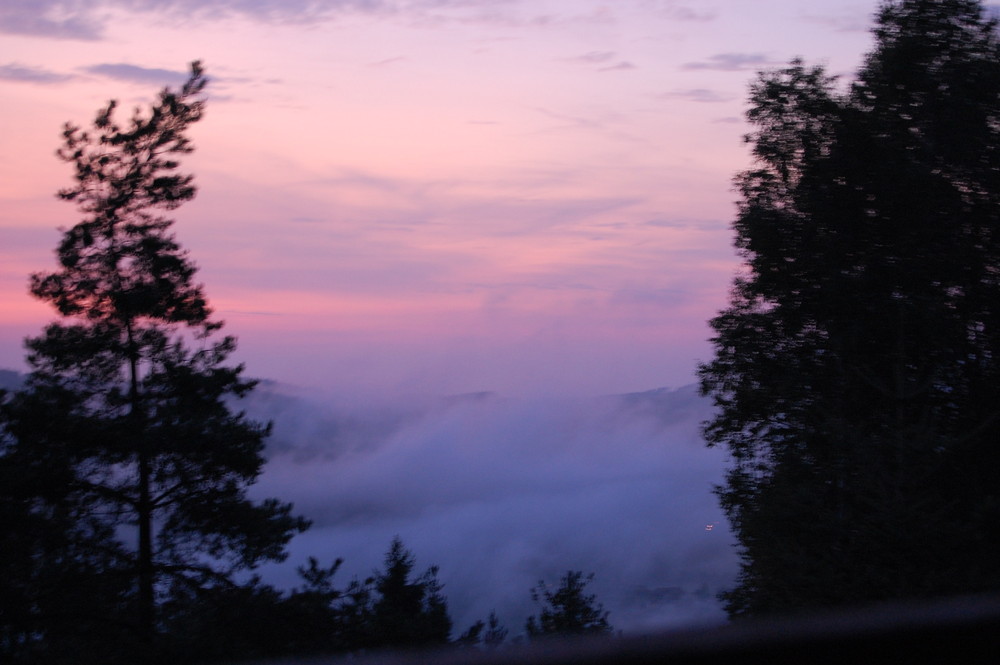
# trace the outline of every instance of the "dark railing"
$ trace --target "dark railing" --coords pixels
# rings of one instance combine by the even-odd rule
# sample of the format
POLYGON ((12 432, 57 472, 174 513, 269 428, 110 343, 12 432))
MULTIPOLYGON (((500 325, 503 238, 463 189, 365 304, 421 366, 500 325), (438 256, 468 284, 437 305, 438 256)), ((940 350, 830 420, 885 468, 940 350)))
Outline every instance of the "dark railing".
POLYGON ((378 654, 349 658, 316 658, 270 661, 265 665, 318 665, 350 663, 354 665, 649 665, 657 664, 686 665, 869 665, 918 665, 934 663, 953 665, 1000 664, 1000 595, 956 598, 927 604, 887 604, 850 611, 827 612, 780 619, 744 620, 717 627, 666 632, 654 635, 556 641, 503 648, 494 651, 454 650, 441 652, 378 654))

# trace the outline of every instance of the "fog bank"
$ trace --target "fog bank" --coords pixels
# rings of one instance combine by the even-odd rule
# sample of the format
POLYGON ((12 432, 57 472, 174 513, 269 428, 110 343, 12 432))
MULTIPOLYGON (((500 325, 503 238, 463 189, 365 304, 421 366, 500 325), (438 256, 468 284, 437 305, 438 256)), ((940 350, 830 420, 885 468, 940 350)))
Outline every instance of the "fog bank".
POLYGON ((487 392, 440 398, 398 397, 350 402, 341 397, 301 393, 280 384, 263 384, 246 405, 253 416, 275 421, 266 471, 252 493, 295 502, 296 510, 314 521, 311 530, 292 541, 288 563, 263 569, 265 579, 281 586, 296 585, 294 569, 312 555, 327 563, 338 556, 346 559, 338 578, 341 585, 378 567, 393 535, 399 535, 416 556, 418 570, 437 564, 457 633, 494 609, 513 635, 519 634, 532 607, 528 590, 540 579, 554 582, 570 568, 597 573, 591 589, 604 604, 615 627, 630 632, 724 620, 716 594, 733 583, 737 566, 732 537, 711 488, 722 479, 724 452, 706 448, 699 435, 699 423, 708 416, 709 406, 694 387, 590 398, 512 398, 487 392))

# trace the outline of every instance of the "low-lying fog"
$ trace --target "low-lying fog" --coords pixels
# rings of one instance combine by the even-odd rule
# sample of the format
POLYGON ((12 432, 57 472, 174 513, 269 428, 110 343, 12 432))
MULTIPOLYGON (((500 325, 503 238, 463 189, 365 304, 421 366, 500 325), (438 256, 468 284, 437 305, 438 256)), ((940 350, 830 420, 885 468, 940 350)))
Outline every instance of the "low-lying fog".
POLYGON ((398 534, 417 558, 417 572, 437 564, 457 634, 494 609, 513 636, 521 633, 527 615, 535 611, 528 591, 540 578, 553 583, 570 568, 597 574, 590 588, 609 611, 614 627, 629 632, 724 620, 716 594, 733 583, 737 565, 730 532, 711 488, 722 480, 725 452, 706 448, 699 435, 699 423, 709 415, 710 404, 693 387, 596 398, 512 398, 486 393, 439 398, 390 398, 350 401, 263 383, 244 407, 255 417, 275 421, 267 468, 252 494, 293 501, 297 511, 313 521, 312 529, 292 540, 288 562, 262 570, 265 580, 286 588, 298 583, 293 569, 312 555, 325 564, 340 556, 346 560, 338 576, 341 586, 378 568, 392 538, 398 534))

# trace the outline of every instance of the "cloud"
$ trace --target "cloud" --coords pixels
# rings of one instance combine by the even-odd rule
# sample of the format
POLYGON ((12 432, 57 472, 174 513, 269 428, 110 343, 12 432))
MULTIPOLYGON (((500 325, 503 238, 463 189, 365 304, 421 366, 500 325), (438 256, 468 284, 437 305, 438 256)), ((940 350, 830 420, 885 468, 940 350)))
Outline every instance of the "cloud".
POLYGON ((567 58, 568 61, 590 64, 603 64, 615 59, 616 53, 612 51, 590 51, 588 53, 570 58, 567 58))
POLYGON ((81 71, 131 83, 162 85, 175 85, 180 84, 187 80, 188 76, 187 72, 155 68, 150 68, 124 63, 105 63, 83 67, 81 71))
POLYGON ((380 60, 369 64, 370 67, 377 68, 384 67, 398 63, 407 61, 407 58, 403 56, 397 56, 380 60))
POLYGON ((532 609, 528 589, 540 579, 553 580, 570 568, 596 572, 593 590, 609 610, 615 627, 631 632, 724 619, 715 594, 731 585, 737 567, 731 537, 711 487, 721 481, 725 455, 701 442, 699 426, 712 407, 692 386, 607 397, 518 399, 484 392, 444 398, 385 396, 380 399, 300 394, 273 384, 255 392, 248 407, 255 417, 275 420, 268 462, 255 494, 290 500, 315 526, 292 542, 288 563, 263 569, 265 579, 284 587, 295 583, 292 570, 310 555, 326 560, 345 557, 343 583, 376 567, 391 538, 398 533, 423 566, 438 564, 457 632, 494 609, 515 635, 532 609))
POLYGON ((638 144, 644 143, 644 139, 634 135, 623 129, 624 124, 619 113, 606 111, 589 116, 568 114, 554 111, 543 107, 535 107, 533 110, 557 123, 537 131, 544 133, 569 129, 574 130, 596 131, 613 137, 617 140, 638 144))
POLYGON ((29 83, 42 84, 56 84, 65 82, 74 78, 72 75, 64 74, 40 68, 21 65, 17 63, 11 63, 4 65, 0 65, 0 80, 29 83))
POLYGON ((607 67, 602 68, 600 71, 616 71, 629 70, 636 69, 636 66, 630 62, 626 61, 622 61, 607 67))
POLYGON ((575 13, 583 3, 562 3, 558 10, 547 13, 535 13, 539 8, 548 9, 551 5, 547 3, 534 3, 523 0, 400 0, 392 4, 392 14, 427 25, 454 23, 502 28, 537 28, 541 29, 572 25, 612 25, 616 21, 612 8, 603 5, 585 8, 581 13, 575 13))
POLYGON ((517 0, 6 0, 0 11, 0 32, 63 39, 99 40, 103 38, 110 9, 151 13, 188 20, 211 21, 237 16, 272 24, 314 24, 333 20, 340 16, 358 14, 390 17, 425 25, 452 23, 513 27, 546 27, 569 23, 606 23, 612 20, 609 11, 600 8, 588 14, 530 14, 531 5, 517 0))
POLYGON ((673 308, 693 302, 699 295, 687 285, 664 288, 651 288, 643 286, 617 290, 612 295, 611 303, 630 306, 639 305, 651 305, 661 309, 673 308))
POLYGON ((660 228, 685 229, 714 230, 728 228, 729 222, 721 220, 710 220, 687 218, 656 218, 645 222, 644 225, 660 228))
POLYGON ((268 22, 306 22, 327 18, 333 14, 361 12, 366 13, 395 11, 401 3, 391 0, 144 0, 137 1, 119 0, 105 0, 110 4, 119 4, 146 11, 155 11, 194 16, 204 19, 222 18, 234 15, 241 15, 268 22))
POLYGON ((279 23, 307 23, 325 20, 338 13, 396 13, 410 3, 389 0, 98 0, 87 2, 80 0, 4 0, 0 13, 0 33, 59 39, 100 40, 104 36, 107 8, 121 8, 132 11, 149 12, 207 20, 220 19, 235 15, 240 15, 266 22, 279 23))
POLYGON ((867 14, 860 14, 856 12, 835 15, 831 14, 808 14, 803 16, 804 20, 815 24, 827 26, 837 32, 845 33, 868 32, 871 27, 871 16, 867 14))
POLYGON ((687 7, 679 7, 670 11, 670 15, 677 20, 684 21, 711 21, 716 18, 716 14, 712 12, 701 11, 697 11, 687 7))
POLYGON ((721 103, 730 101, 736 98, 734 95, 704 88, 698 88, 694 89, 675 90, 658 96, 663 99, 678 99, 703 103, 721 103))
POLYGON ((622 61, 614 62, 617 58, 617 54, 612 51, 591 51, 582 55, 568 58, 564 58, 566 62, 588 65, 604 65, 599 67, 599 71, 610 71, 635 69, 635 65, 627 61, 622 61))
POLYGON ((0 33, 57 39, 88 40, 97 40, 101 38, 103 29, 101 24, 93 15, 91 8, 69 0, 5 0, 0 9, 0 33))
POLYGON ((776 63, 763 54, 757 53, 748 54, 744 53, 723 53, 710 56, 703 61, 685 63, 682 68, 686 70, 744 71, 749 70, 755 70, 776 64, 776 63))
POLYGON ((645 0, 641 3, 643 7, 659 14, 673 20, 680 21, 690 21, 705 22, 717 19, 717 13, 710 10, 706 10, 702 7, 695 9, 685 4, 677 2, 677 0, 645 0))

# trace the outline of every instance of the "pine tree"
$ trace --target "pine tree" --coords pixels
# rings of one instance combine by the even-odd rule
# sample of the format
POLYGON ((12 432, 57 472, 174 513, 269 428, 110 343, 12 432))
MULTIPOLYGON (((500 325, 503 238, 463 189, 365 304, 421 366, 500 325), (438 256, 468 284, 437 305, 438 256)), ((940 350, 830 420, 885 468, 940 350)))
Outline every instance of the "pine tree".
POLYGON ((542 607, 537 619, 533 614, 526 622, 527 635, 532 639, 555 636, 592 635, 609 634, 614 629, 608 622, 608 613, 596 599, 595 595, 585 593, 586 586, 595 578, 593 574, 584 577, 582 571, 568 571, 560 580, 558 588, 553 592, 542 580, 531 591, 532 600, 542 607))
POLYGON ((438 568, 434 565, 417 578, 412 577, 415 561, 413 554, 405 548, 399 537, 393 539, 385 558, 384 570, 374 576, 375 597, 371 613, 373 641, 379 648, 405 648, 448 644, 452 625, 447 608, 447 603, 441 593, 442 587, 437 578, 438 568))
POLYGON ((392 542, 384 558, 384 567, 365 579, 354 579, 341 594, 341 601, 335 607, 342 648, 348 651, 372 649, 399 649, 440 646, 448 643, 452 626, 445 598, 441 595, 442 586, 437 578, 438 567, 432 566, 419 576, 414 577, 415 558, 397 536, 392 542))
POLYGON ((482 644, 485 649, 492 650, 499 648, 503 645, 509 633, 508 629, 502 625, 495 611, 491 611, 488 617, 484 632, 482 638, 482 644))
POLYGON ((509 631, 501 623, 495 611, 490 611, 487 621, 477 620, 452 643, 460 649, 478 648, 485 650, 494 650, 503 646, 509 631))
POLYGON ((217 334, 223 323, 214 320, 202 287, 193 280, 197 269, 171 233, 173 221, 162 215, 194 197, 193 175, 180 173, 179 157, 193 150, 186 130, 203 115, 205 76, 198 62, 180 91, 164 89, 146 114, 138 109, 124 127, 116 123, 114 100, 99 112, 89 132, 67 123, 58 156, 75 168, 75 184, 59 192, 61 199, 75 203, 84 219, 65 231, 57 250, 58 270, 31 276, 31 294, 55 307, 62 319, 26 342, 31 370, 24 389, 4 405, 5 461, 38 479, 30 513, 72 511, 75 524, 89 525, 87 537, 100 545, 132 581, 129 596, 138 634, 148 644, 157 630, 156 609, 172 583, 195 589, 230 584, 234 573, 264 561, 283 559, 286 541, 308 524, 291 513, 291 506, 274 499, 253 503, 245 492, 261 473, 263 444, 269 428, 230 410, 230 402, 247 394, 255 383, 242 378, 243 366, 226 364, 236 339, 217 334))
POLYGON ((756 166, 736 178, 742 198, 735 226, 736 242, 747 265, 735 282, 729 307, 713 320, 715 359, 701 367, 702 390, 713 397, 719 411, 704 429, 709 445, 726 445, 734 460, 719 494, 739 540, 743 562, 738 586, 725 595, 732 615, 1000 588, 995 562, 1000 556, 1000 426, 994 396, 1000 369, 1000 50, 995 21, 985 19, 981 3, 971 0, 898 0, 882 4, 875 29, 876 45, 851 87, 844 91, 820 68, 794 62, 786 69, 762 74, 751 88, 750 135, 756 166))

